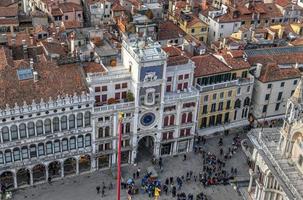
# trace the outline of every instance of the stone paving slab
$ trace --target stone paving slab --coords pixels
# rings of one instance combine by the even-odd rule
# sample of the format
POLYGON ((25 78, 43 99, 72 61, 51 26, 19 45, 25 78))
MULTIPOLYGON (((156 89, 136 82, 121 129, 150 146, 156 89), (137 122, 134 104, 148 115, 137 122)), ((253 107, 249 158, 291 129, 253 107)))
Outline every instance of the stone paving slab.
MULTIPOLYGON (((96 186, 102 186, 103 182, 107 185, 111 182, 115 184, 115 181, 112 177, 110 170, 104 170, 60 180, 53 182, 52 185, 44 184, 19 190, 13 193, 14 200, 84 200, 115 200, 115 189, 111 190, 106 190, 105 197, 101 197, 101 195, 96 193, 96 186)), ((183 157, 182 155, 175 157, 168 157, 163 159, 164 169, 161 173, 157 165, 156 168, 159 173, 159 177, 162 182, 168 177, 186 175, 187 171, 192 170, 196 176, 201 170, 203 166, 202 161, 202 156, 199 154, 189 153, 187 156, 187 161, 182 161, 183 157)), ((192 181, 190 183, 186 183, 182 189, 187 194, 190 192, 195 195, 203 191, 212 200, 239 200, 243 198, 234 189, 232 185, 226 185, 210 186, 205 188, 199 183, 192 181)), ((238 178, 242 180, 249 180, 248 168, 245 155, 241 150, 239 150, 227 163, 226 170, 230 170, 231 167, 237 167, 238 171, 238 178)), ((141 168, 141 174, 146 171, 147 167, 151 165, 150 159, 141 163, 137 166, 132 165, 123 167, 122 172, 123 177, 132 177, 138 166, 141 168)), ((218 138, 212 138, 206 141, 208 142, 202 147, 207 151, 213 152, 219 155, 218 138)), ((132 200, 150 200, 147 194, 134 195, 132 200)), ((232 137, 231 135, 224 139, 224 150, 228 150, 228 146, 231 145, 232 137)), ((171 196, 162 194, 159 200, 174 200, 171 196)), ((121 190, 121 200, 127 199, 126 194, 126 190, 121 190)), ((139 178, 134 182, 139 183, 139 178)))

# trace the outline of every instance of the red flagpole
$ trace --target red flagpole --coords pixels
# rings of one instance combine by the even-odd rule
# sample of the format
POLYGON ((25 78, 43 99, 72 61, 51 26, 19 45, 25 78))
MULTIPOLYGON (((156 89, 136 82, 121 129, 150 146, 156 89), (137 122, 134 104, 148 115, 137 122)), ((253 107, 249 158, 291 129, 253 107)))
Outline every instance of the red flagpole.
POLYGON ((122 133, 122 121, 123 113, 119 113, 118 120, 118 147, 117 164, 117 200, 120 200, 121 184, 121 149, 122 133))

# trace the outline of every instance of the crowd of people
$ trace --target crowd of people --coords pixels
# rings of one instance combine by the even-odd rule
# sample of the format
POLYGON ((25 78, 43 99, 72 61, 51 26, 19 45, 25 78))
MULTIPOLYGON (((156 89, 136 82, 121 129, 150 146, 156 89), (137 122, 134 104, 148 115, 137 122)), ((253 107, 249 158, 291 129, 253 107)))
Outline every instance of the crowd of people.
MULTIPOLYGON (((201 192, 197 194, 187 193, 182 189, 185 184, 194 183, 200 184, 204 188, 216 185, 228 185, 230 180, 237 176, 238 170, 236 167, 227 168, 227 162, 236 154, 241 144, 240 138, 238 135, 233 138, 232 144, 224 145, 223 138, 219 138, 218 145, 218 152, 214 153, 207 151, 203 148, 206 142, 206 139, 202 137, 198 139, 194 149, 196 156, 202 156, 201 170, 195 172, 190 170, 184 174, 174 177, 173 176, 164 178, 162 184, 159 179, 151 176, 151 173, 146 173, 140 178, 141 169, 137 167, 137 171, 133 173, 133 177, 129 179, 126 183, 123 183, 123 188, 127 190, 128 200, 131 200, 133 195, 140 193, 142 194, 146 194, 151 198, 157 200, 160 195, 170 196, 174 199, 181 200, 207 200, 208 198, 206 194, 201 191, 201 192)), ((162 172, 165 166, 161 157, 159 160, 153 162, 153 164, 157 165, 161 172, 162 172)), ((103 184, 102 189, 99 185, 97 188, 97 193, 101 193, 103 197, 106 188, 103 184)), ((187 162, 187 158, 185 154, 183 157, 183 162, 187 162)))

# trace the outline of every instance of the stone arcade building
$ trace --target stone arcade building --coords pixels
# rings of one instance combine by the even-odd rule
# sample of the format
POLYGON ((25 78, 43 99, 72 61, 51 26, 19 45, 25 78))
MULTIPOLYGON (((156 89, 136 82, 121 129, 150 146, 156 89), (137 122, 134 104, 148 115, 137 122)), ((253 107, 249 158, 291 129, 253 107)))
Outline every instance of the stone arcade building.
POLYGON ((248 191, 253 200, 299 200, 303 199, 303 180, 302 176, 303 170, 303 133, 303 120, 302 116, 303 110, 303 81, 302 77, 295 91, 288 101, 284 120, 284 124, 281 129, 271 128, 257 129, 253 131, 248 135, 254 146, 252 157, 252 165, 250 171, 250 181, 248 191), (253 182, 255 182, 255 187, 253 187, 253 182))
POLYGON ((115 166, 117 154, 117 142, 118 112, 124 111, 122 151, 122 164, 133 163, 142 159, 176 154, 191 151, 193 146, 199 93, 193 86, 194 64, 179 51, 170 52, 170 56, 156 43, 148 39, 140 40, 130 38, 122 42, 122 60, 115 66, 105 66, 96 58, 95 62, 58 65, 48 60, 43 54, 34 58, 18 60, 13 60, 10 51, 5 47, 0 48, 0 143, 0 183, 8 188, 17 188, 41 183, 47 181, 49 177, 55 179, 92 171, 98 169, 106 169, 115 166))

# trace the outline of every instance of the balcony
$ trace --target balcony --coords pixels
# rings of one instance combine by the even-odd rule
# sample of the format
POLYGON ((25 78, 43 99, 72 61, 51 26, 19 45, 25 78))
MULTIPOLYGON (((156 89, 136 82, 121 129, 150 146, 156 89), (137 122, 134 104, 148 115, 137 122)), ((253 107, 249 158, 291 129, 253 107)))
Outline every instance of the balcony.
POLYGON ((205 92, 209 91, 216 90, 229 87, 238 86, 249 85, 254 83, 254 78, 251 76, 247 77, 249 78, 241 78, 234 80, 229 81, 215 84, 210 85, 202 86, 198 84, 196 84, 196 88, 201 92, 205 92))
POLYGON ((134 109, 135 107, 135 103, 133 102, 127 102, 125 103, 121 103, 109 105, 100 106, 98 107, 94 107, 94 112, 102 112, 113 111, 117 112, 125 109, 134 109))
POLYGON ((182 91, 172 92, 166 93, 164 99, 165 103, 169 103, 169 102, 178 100, 183 99, 194 98, 199 96, 199 92, 193 87, 191 87, 186 90, 182 91))

